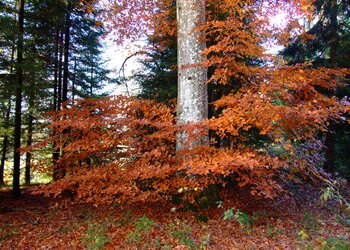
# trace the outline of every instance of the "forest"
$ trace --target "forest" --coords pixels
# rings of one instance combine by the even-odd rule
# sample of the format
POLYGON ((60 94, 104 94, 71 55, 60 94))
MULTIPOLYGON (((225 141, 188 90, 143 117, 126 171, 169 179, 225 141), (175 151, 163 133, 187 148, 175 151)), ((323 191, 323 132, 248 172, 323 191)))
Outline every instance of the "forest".
POLYGON ((0 0, 0 148, 1 155, 0 178, 0 249, 350 249, 350 0, 132 0, 0 0), (110 69, 105 54, 106 44, 112 44, 126 49, 130 44, 140 43, 138 51, 125 58, 118 54, 110 55, 123 61, 121 69, 110 69), (137 93, 111 94, 114 88, 136 84, 141 89, 137 93), (129 76, 125 75, 125 64, 134 57, 140 66, 129 76))

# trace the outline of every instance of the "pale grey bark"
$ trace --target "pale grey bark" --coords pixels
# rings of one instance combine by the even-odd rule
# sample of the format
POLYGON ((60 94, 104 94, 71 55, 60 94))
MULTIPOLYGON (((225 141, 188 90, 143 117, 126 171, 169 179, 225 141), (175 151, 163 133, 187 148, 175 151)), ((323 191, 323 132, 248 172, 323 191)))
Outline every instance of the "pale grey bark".
MULTIPOLYGON (((178 93, 177 116, 177 122, 179 126, 188 123, 194 123, 202 121, 208 117, 207 77, 207 69, 198 64, 203 61, 204 57, 202 53, 205 48, 205 36, 204 31, 199 31, 198 28, 200 24, 204 23, 205 19, 205 0, 177 0, 177 4, 178 50, 178 93)), ((184 142, 185 142, 188 136, 183 132, 178 134, 177 139, 177 150, 183 149, 185 146, 184 142)), ((203 137, 191 143, 191 145, 196 145, 203 142, 203 137)))

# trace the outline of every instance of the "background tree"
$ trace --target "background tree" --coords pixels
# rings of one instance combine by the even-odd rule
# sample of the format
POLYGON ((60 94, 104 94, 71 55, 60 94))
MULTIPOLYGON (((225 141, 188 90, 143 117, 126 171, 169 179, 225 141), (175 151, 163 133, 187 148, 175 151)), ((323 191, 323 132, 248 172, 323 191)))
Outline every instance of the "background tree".
POLYGON ((97 20, 96 13, 88 13, 83 9, 77 9, 72 14, 72 29, 71 34, 72 44, 72 48, 70 56, 70 68, 71 74, 70 78, 71 86, 71 93, 72 99, 77 98, 95 97, 97 98, 107 95, 101 91, 110 80, 108 76, 110 72, 105 64, 108 62, 102 59, 103 49, 102 45, 100 41, 105 32, 105 31, 101 23, 97 20))
POLYGON ((2 71, 0 75, 0 93, 2 102, 0 103, 1 115, 0 121, 1 121, 0 133, 2 142, 1 147, 0 183, 0 185, 4 185, 4 172, 6 159, 9 157, 9 149, 13 147, 9 144, 13 142, 13 122, 12 111, 13 97, 15 82, 15 52, 16 46, 15 42, 16 28, 16 10, 13 2, 1 1, 0 4, 1 13, 0 18, 0 24, 1 28, 0 33, 1 42, 0 53, 0 64, 2 71))
MULTIPOLYGON (((314 18, 317 22, 309 28, 306 33, 292 41, 281 54, 287 59, 290 64, 305 63, 309 63, 314 67, 318 67, 322 66, 330 68, 350 68, 349 62, 350 52, 349 46, 350 28, 349 23, 350 13, 350 9, 348 1, 326 1, 320 0, 315 2, 315 6, 316 10, 314 18)), ((324 169, 331 172, 339 172, 344 176, 348 178, 350 177, 349 167, 350 163, 345 155, 349 154, 349 147, 350 141, 349 132, 349 126, 347 122, 336 123, 330 120, 329 128, 324 137, 325 151, 325 160, 324 169)), ((323 89, 324 94, 331 96, 336 96, 341 99, 348 97, 350 93, 349 79, 344 84, 333 91, 323 89)))
MULTIPOLYGON (((74 80, 77 79, 75 95, 83 97, 96 97, 104 94, 96 92, 109 81, 107 75, 109 71, 104 68, 101 46, 98 41, 104 33, 103 28, 97 21, 94 14, 86 12, 86 6, 77 1, 73 1, 75 6, 72 10, 70 33, 70 47, 67 54, 69 60, 64 60, 65 44, 65 23, 67 19, 67 6, 65 1, 49 1, 27 0, 25 6, 23 28, 25 32, 23 36, 22 63, 15 64, 15 57, 18 44, 17 25, 15 18, 19 10, 9 1, 1 1, 2 11, 0 19, 3 24, 1 32, 1 65, 3 70, 1 74, 1 111, 3 115, 1 119, 2 156, 0 173, 2 177, 4 168, 8 154, 9 147, 14 148, 11 136, 19 134, 11 132, 12 127, 11 122, 13 118, 11 107, 13 100, 11 93, 15 92, 16 85, 15 66, 22 72, 21 97, 22 101, 21 110, 21 127, 22 132, 21 139, 26 141, 27 147, 44 135, 39 131, 42 120, 41 114, 50 110, 59 110, 63 99, 63 81, 65 76, 69 76, 67 80, 67 98, 74 98, 74 80), (82 67, 74 67, 74 60, 80 56, 78 64, 82 67), (67 62, 70 73, 63 73, 67 62), (77 74, 86 78, 84 83, 76 76, 77 74), (79 88, 84 84, 88 84, 88 88, 79 88), (74 69, 78 71, 76 75, 74 69)), ((29 185, 31 174, 31 165, 41 157, 38 152, 28 153, 26 155, 26 163, 23 169, 16 164, 16 174, 25 173, 25 181, 29 185)), ((25 146, 24 143, 17 147, 25 146)), ((50 164, 45 167, 50 168, 50 164)))
POLYGON ((145 58, 140 60, 142 66, 138 72, 136 72, 134 77, 136 81, 141 87, 141 92, 140 97, 148 99, 155 99, 159 101, 166 102, 177 97, 177 84, 178 80, 177 61, 177 42, 176 11, 176 1, 170 1, 169 3, 165 2, 159 10, 157 14, 157 18, 154 27, 155 30, 153 34, 149 36, 147 46, 145 49, 145 58), (169 25, 161 25, 166 22, 169 25))
POLYGON ((147 54, 145 55, 145 59, 140 60, 141 66, 140 70, 135 74, 134 78, 141 87, 140 98, 153 99, 163 102, 169 101, 177 97, 177 92, 177 54, 176 36, 168 37, 158 36, 160 37, 154 37, 149 39, 149 48, 147 54))
MULTIPOLYGON (((59 61, 58 66, 59 70, 58 77, 57 97, 58 99, 57 103, 63 102, 76 97, 96 97, 106 95, 103 93, 95 93, 99 90, 102 89, 105 83, 109 80, 107 76, 109 71, 103 68, 105 63, 101 60, 101 47, 98 41, 104 33, 103 27, 97 21, 94 13, 92 13, 87 9, 94 1, 83 3, 76 1, 69 1, 66 7, 65 19, 64 42, 59 53, 59 58, 63 57, 63 61, 59 61), (63 72, 59 69, 63 67, 63 72)), ((56 151, 53 156, 54 160, 54 170, 53 179, 57 180, 65 176, 65 168, 64 164, 59 166, 55 163, 64 152, 60 149, 56 147, 56 151)))
POLYGON ((25 0, 18 0, 18 31, 17 44, 16 49, 17 47, 16 72, 16 81, 15 114, 15 119, 14 142, 14 154, 13 177, 13 195, 18 198, 21 194, 20 187, 20 154, 19 150, 21 147, 21 133, 22 135, 21 126, 22 122, 21 118, 22 106, 22 97, 23 75, 23 48, 24 26, 24 12, 25 0))

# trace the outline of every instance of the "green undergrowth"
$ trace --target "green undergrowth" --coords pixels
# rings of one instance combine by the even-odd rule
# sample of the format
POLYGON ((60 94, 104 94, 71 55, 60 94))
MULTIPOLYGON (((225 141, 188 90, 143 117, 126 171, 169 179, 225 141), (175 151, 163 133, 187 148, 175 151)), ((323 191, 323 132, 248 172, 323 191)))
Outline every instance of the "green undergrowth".
POLYGON ((190 249, 206 249, 209 244, 210 240, 210 234, 205 232, 206 226, 203 225, 203 234, 199 236, 194 235, 192 226, 186 222, 176 218, 174 219, 173 223, 163 225, 158 223, 157 223, 144 215, 137 219, 134 223, 134 229, 128 234, 126 238, 126 242, 130 245, 135 245, 139 248, 146 249, 172 249, 173 244, 184 246, 190 249), (162 233, 160 236, 159 229, 162 233), (159 234, 155 234, 156 231, 159 234))

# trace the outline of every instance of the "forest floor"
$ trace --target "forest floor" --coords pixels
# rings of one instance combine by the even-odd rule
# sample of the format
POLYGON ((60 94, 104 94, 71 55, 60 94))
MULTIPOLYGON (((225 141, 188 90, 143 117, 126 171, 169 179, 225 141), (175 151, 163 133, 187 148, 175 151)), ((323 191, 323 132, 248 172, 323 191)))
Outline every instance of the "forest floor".
POLYGON ((350 249, 350 223, 349 215, 339 208, 337 203, 329 203, 321 205, 319 201, 320 194, 318 189, 309 187, 299 187, 292 195, 274 200, 258 200, 251 197, 244 191, 238 192, 228 188, 221 191, 220 195, 223 201, 219 206, 194 212, 179 208, 170 202, 126 205, 94 206, 86 204, 72 204, 61 198, 49 198, 31 193, 32 188, 24 189, 21 199, 13 199, 9 190, 0 190, 0 249, 144 249, 300 249, 350 249))

